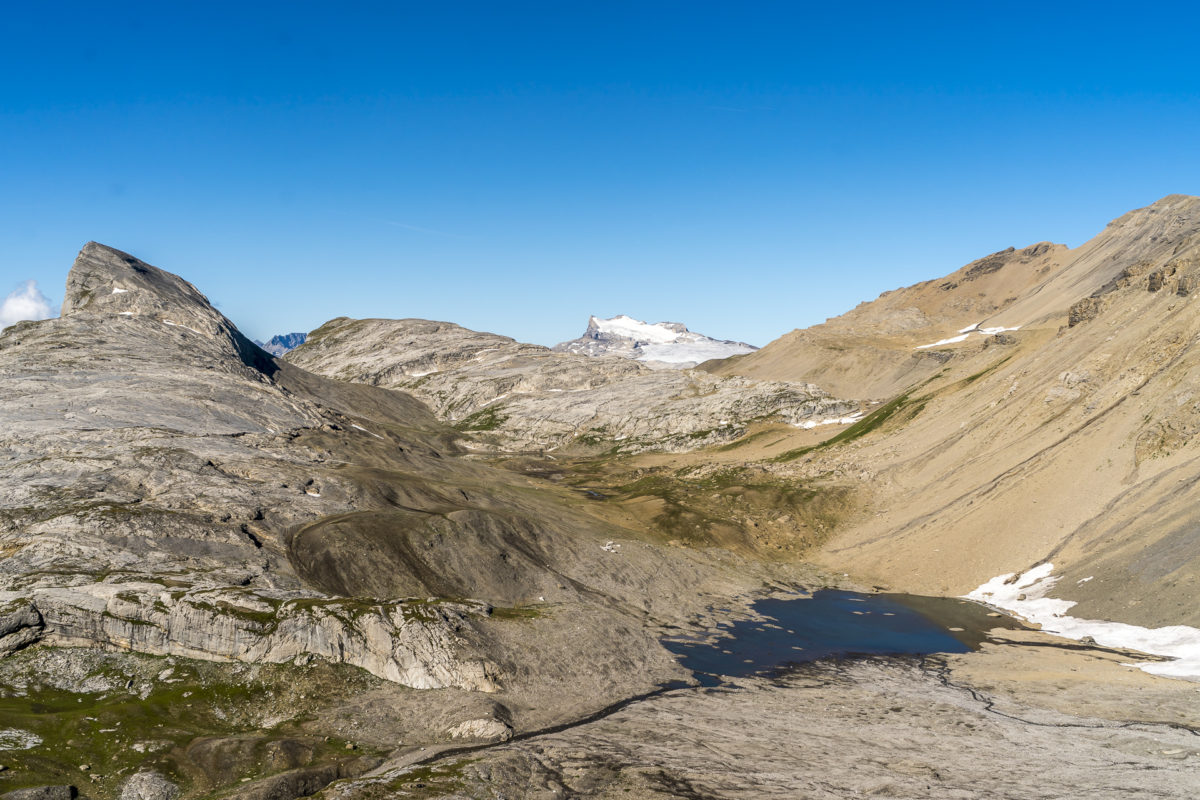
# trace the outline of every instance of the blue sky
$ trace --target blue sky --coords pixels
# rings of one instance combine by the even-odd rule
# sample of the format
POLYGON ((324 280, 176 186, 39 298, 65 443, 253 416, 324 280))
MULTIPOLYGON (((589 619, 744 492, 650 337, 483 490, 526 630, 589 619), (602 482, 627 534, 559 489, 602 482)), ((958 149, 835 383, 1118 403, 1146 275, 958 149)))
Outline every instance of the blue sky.
POLYGON ((105 242, 188 278, 251 336, 310 329, 337 315, 434 318, 549 345, 580 334, 589 314, 683 321, 696 331, 761 344, 902 285, 937 277, 995 250, 1047 239, 1077 246, 1121 213, 1175 192, 1200 194, 1200 71, 1194 53, 1200 14, 1191 4, 1046 3, 643 3, 22 3, 5 9, 0 42, 0 295, 33 278, 56 304, 73 255, 87 239, 105 242))

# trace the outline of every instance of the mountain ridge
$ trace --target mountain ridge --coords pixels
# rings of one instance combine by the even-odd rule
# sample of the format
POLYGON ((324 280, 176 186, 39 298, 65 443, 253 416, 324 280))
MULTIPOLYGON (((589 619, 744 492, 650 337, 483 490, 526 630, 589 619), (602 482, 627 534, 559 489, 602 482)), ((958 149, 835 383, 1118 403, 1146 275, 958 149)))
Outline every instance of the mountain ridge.
POLYGON ((775 419, 794 424, 851 416, 858 405, 834 398, 811 384, 718 377, 686 369, 656 369, 633 358, 596 357, 517 342, 509 337, 470 330, 451 323, 429 321, 336 318, 311 333, 306 344, 288 353, 284 360, 328 377, 410 392, 430 405, 446 422, 472 434, 474 444, 504 451, 603 450, 691 450, 731 440, 745 432, 751 420, 775 419))

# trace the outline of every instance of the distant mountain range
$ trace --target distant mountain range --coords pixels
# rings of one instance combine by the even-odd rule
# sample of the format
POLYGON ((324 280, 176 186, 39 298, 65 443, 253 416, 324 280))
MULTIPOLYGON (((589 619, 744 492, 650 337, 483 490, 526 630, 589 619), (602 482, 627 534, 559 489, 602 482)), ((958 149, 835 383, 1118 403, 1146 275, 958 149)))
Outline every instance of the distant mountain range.
POLYGON ((647 323, 624 315, 619 315, 608 320, 591 316, 585 333, 579 338, 556 345, 553 349, 558 352, 567 352, 593 356, 615 355, 647 362, 657 362, 677 368, 694 366, 705 361, 750 353, 758 348, 743 342, 720 340, 688 330, 683 324, 674 322, 647 323))
MULTIPOLYGON (((795 382, 718 378, 705 371, 669 368, 624 357, 593 358, 582 352, 559 352, 492 333, 473 331, 451 323, 425 320, 349 319, 334 319, 311 332, 305 344, 285 356, 284 361, 319 375, 406 392, 427 404, 445 422, 472 434, 475 448, 492 447, 507 451, 612 450, 631 452, 662 450, 683 452, 729 441, 747 433, 749 420, 813 426, 855 414, 859 405, 831 398, 814 386, 795 382)), ((630 321, 664 340, 681 335, 656 326, 630 321)), ((596 341, 594 354, 605 354, 604 345, 632 348, 628 339, 596 341)), ((661 348, 692 346, 688 343, 659 342, 661 348)), ((678 325, 683 336, 702 338, 678 325)))
POLYGON ((277 357, 281 356, 304 343, 307 338, 307 333, 299 332, 275 335, 266 343, 254 339, 254 343, 267 352, 277 357))

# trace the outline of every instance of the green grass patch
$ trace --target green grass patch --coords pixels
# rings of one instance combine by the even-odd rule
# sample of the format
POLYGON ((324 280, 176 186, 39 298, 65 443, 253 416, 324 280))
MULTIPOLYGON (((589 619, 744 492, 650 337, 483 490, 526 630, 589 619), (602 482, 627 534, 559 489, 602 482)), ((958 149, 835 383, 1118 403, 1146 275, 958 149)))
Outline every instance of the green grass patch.
POLYGON ((417 766, 387 783, 383 789, 387 792, 378 796, 392 798, 438 798, 456 794, 466 786, 464 770, 475 759, 465 759, 446 763, 439 763, 417 766))
POLYGON ((499 429, 507 419, 506 415, 501 414, 496 406, 489 406, 468 416, 453 426, 456 430, 467 432, 493 431, 499 429))
POLYGON ((493 607, 488 615, 493 618, 507 620, 526 620, 538 618, 545 616, 545 612, 541 609, 534 607, 493 607))
POLYGON ((260 754, 279 739, 299 737, 312 749, 314 765, 344 758, 344 740, 313 736, 298 729, 304 704, 300 698, 343 694, 352 687, 364 688, 380 681, 352 667, 324 665, 303 669, 285 665, 229 666, 185 659, 70 649, 32 648, 8 658, 0 668, 0 740, 19 741, 21 746, 4 748, 0 760, 7 768, 0 776, 0 793, 28 786, 73 784, 92 798, 117 797, 126 778, 135 771, 153 768, 181 786, 186 796, 238 785, 243 778, 258 779, 280 770, 260 754), (205 777, 186 755, 189 744, 208 737, 251 737, 256 743, 249 757, 230 761, 222 772, 205 777), (90 691, 69 691, 52 673, 74 673, 78 685, 88 685, 90 691), (275 713, 296 718, 275 729, 263 730, 262 717, 275 713), (82 670, 64 669, 67 658, 84 663, 82 670))
POLYGON ((960 382, 964 385, 969 385, 977 380, 994 371, 1013 357, 1011 355, 999 360, 986 368, 965 378, 960 382))
POLYGON ((833 437, 817 444, 788 451, 773 458, 773 462, 785 462, 794 460, 808 453, 856 440, 878 429, 903 410, 907 419, 913 418, 922 411, 930 396, 926 395, 912 399, 907 392, 895 398, 833 437))

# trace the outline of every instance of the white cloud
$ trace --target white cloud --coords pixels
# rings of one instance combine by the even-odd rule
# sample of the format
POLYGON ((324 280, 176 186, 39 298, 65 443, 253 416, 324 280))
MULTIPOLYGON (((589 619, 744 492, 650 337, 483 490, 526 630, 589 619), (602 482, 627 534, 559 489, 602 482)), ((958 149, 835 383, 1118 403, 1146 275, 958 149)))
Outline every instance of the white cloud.
POLYGON ((42 320, 56 316, 48 299, 38 289, 36 281, 28 280, 21 287, 9 294, 0 305, 0 329, 6 328, 21 320, 42 320))

